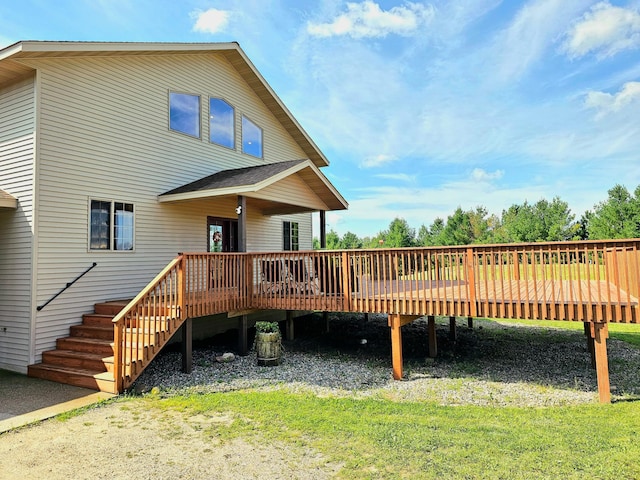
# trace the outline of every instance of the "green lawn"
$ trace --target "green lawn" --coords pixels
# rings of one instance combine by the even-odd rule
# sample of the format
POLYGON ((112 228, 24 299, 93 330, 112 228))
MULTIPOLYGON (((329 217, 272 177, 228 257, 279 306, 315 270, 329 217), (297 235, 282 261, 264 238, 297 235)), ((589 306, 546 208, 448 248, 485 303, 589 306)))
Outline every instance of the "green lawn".
MULTIPOLYGON (((162 392, 123 400, 123 409, 132 400, 132 408, 142 408, 158 412, 176 411, 186 415, 233 417, 231 424, 212 421, 202 434, 222 442, 240 437, 256 444, 272 441, 282 442, 286 445, 310 447, 322 453, 327 463, 340 466, 337 478, 356 479, 591 479, 640 479, 640 402, 622 400, 611 405, 589 404, 577 406, 530 407, 474 406, 442 406, 431 400, 420 402, 400 401, 380 396, 349 398, 293 393, 282 390, 268 391, 245 390, 232 392, 163 397, 162 392)), ((610 324, 610 336, 640 347, 640 325, 610 324)), ((494 322, 509 325, 520 324, 582 331, 582 322, 499 320, 494 322)), ((483 340, 484 344, 496 336, 518 334, 520 342, 544 332, 517 332, 488 329, 485 324, 483 340)))
MULTIPOLYGON (((609 323, 608 327, 610 337, 627 342, 635 346, 640 347, 640 324, 609 323)), ((498 323, 511 324, 519 324, 532 326, 558 328, 572 330, 583 330, 583 322, 546 321, 534 320, 504 320, 493 320, 498 323)))
POLYGON ((558 478, 628 479, 640 478, 640 409, 638 404, 630 402, 611 405, 545 408, 446 407, 428 403, 394 402, 377 399, 323 398, 307 394, 247 391, 169 398, 145 397, 146 408, 178 410, 187 415, 205 415, 209 412, 228 413, 235 419, 230 425, 215 424, 203 434, 222 441, 237 437, 263 442, 273 439, 293 445, 311 446, 324 454, 327 461, 342 465, 338 478, 441 479, 508 478, 513 479, 558 478))

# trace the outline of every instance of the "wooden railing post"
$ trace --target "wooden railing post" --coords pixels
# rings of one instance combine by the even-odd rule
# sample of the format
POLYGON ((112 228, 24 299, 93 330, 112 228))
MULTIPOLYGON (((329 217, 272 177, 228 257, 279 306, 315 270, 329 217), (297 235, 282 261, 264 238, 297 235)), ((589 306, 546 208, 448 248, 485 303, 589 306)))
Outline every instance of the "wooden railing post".
POLYGON ((113 323, 114 333, 114 369, 115 393, 121 393, 123 390, 123 371, 122 348, 122 322, 113 323))
POLYGON ((185 298, 186 294, 186 257, 182 254, 178 265, 177 272, 177 293, 178 319, 182 319, 187 318, 186 306, 186 302, 185 298))
POLYGON ((350 312, 352 307, 351 282, 351 270, 349 262, 349 257, 347 252, 343 251, 341 256, 342 270, 342 287, 344 299, 344 303, 343 307, 345 310, 350 312))
POLYGON ((467 248, 466 255, 466 272, 468 287, 469 315, 471 317, 478 317, 476 286, 474 266, 474 249, 471 247, 467 248))

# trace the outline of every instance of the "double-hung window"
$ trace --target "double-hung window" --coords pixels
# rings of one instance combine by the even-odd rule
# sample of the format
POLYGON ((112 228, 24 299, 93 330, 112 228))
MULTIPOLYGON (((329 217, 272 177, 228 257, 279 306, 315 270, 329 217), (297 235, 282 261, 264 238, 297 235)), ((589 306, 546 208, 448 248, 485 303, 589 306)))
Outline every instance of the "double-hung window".
POLYGON ((283 250, 288 251, 295 251, 299 250, 299 226, 298 222, 283 221, 283 250))
POLYGON ((134 205, 129 203, 98 200, 91 200, 90 209, 90 218, 89 249, 95 250, 133 251, 134 247, 134 205))

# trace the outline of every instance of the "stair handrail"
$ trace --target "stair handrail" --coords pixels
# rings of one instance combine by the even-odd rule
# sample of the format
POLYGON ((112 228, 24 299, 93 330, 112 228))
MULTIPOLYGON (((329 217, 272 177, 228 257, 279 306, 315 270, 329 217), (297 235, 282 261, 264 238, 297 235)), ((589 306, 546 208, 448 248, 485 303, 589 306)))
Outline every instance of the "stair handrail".
POLYGON ((43 309, 61 294, 69 288, 74 284, 82 277, 95 267, 97 266, 97 262, 93 262, 89 267, 70 282, 66 283, 65 287, 63 287, 60 291, 55 294, 41 306, 37 306, 35 310, 40 311, 43 309))
POLYGON ((177 296, 176 300, 177 316, 179 320, 184 320, 185 309, 184 300, 184 265, 183 263, 184 255, 180 254, 174 259, 150 282, 140 291, 136 297, 132 300, 114 317, 112 321, 114 328, 114 377, 117 393, 122 392, 125 380, 123 351, 125 346, 123 344, 126 340, 124 333, 125 319, 135 311, 155 288, 169 275, 178 267, 178 279, 176 291, 177 296))

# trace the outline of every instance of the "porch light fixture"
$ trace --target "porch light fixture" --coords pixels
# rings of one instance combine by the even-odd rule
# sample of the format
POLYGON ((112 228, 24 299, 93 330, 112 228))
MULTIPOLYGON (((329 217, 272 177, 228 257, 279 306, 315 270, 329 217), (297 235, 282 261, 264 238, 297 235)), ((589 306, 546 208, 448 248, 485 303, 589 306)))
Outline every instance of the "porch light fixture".
POLYGON ((241 207, 240 205, 236 207, 235 211, 237 215, 241 215, 242 213, 242 205, 241 207))

